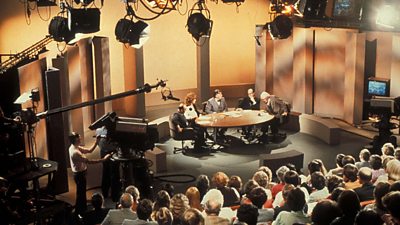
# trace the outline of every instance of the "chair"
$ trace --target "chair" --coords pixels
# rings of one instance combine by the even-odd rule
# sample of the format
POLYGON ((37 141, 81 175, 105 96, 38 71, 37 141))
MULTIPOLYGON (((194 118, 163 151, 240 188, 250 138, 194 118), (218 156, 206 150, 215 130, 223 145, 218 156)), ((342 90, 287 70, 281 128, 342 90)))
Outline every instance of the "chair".
POLYGON ((171 138, 175 139, 173 140, 181 141, 181 148, 175 147, 173 153, 175 154, 178 152, 185 152, 183 151, 190 149, 186 146, 184 146, 185 141, 192 141, 192 143, 195 139, 195 133, 193 129, 189 127, 184 129, 182 132, 179 132, 176 127, 173 123, 172 121, 173 115, 170 115, 169 118, 169 129, 171 138))
POLYGON ((206 112, 207 101, 203 101, 205 102, 202 102, 202 110, 201 114, 204 115, 208 114, 206 112))

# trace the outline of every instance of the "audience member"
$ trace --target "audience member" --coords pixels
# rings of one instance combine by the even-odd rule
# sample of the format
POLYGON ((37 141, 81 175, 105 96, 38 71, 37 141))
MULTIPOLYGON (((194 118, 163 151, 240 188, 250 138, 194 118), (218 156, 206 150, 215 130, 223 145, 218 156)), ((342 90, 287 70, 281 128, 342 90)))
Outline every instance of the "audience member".
POLYGON ((343 173, 343 166, 344 166, 342 162, 343 159, 345 155, 341 153, 339 154, 337 154, 335 159, 336 163, 336 168, 330 170, 327 175, 336 175, 342 177, 343 173))
MULTIPOLYGON (((214 189, 210 189, 203 198, 202 202, 201 203, 203 207, 204 208, 207 201, 210 200, 216 201, 218 203, 222 206, 224 205, 224 197, 221 192, 217 189, 213 188, 214 189)), ((221 207, 221 212, 220 210, 219 216, 227 219, 230 220, 235 216, 235 212, 233 211, 231 207, 221 207)))
POLYGON ((243 193, 241 192, 243 184, 240 176, 234 175, 233 174, 230 178, 227 186, 232 188, 237 189, 235 190, 239 193, 240 197, 241 197, 243 193))
POLYGON ((275 183, 272 182, 273 173, 272 172, 270 168, 266 166, 261 166, 257 169, 256 173, 258 171, 262 171, 266 173, 268 176, 268 187, 271 188, 272 188, 272 187, 275 183))
MULTIPOLYGON (((390 214, 391 218, 395 225, 396 224, 400 224, 400 191, 394 191, 396 192, 391 192, 384 196, 382 201, 384 205, 390 214)), ((386 224, 389 224, 388 221, 389 220, 385 220, 386 224)))
POLYGON ((200 193, 200 199, 202 200, 204 196, 208 191, 210 187, 210 183, 209 179, 207 175, 206 175, 203 174, 198 176, 196 182, 196 186, 198 189, 200 193))
POLYGON ((188 208, 183 214, 181 220, 181 225, 204 225, 204 218, 200 211, 198 209, 192 208, 188 208))
POLYGON ((376 186, 373 193, 375 202, 364 207, 367 209, 371 209, 375 211, 381 216, 382 216, 387 213, 387 211, 382 202, 382 198, 388 193, 389 193, 390 185, 388 182, 379 182, 376 186))
POLYGON ((170 183, 166 183, 163 185, 162 186, 161 190, 165 190, 169 195, 170 197, 174 196, 175 192, 175 187, 170 183))
POLYGON ((285 183, 283 179, 284 178, 284 174, 288 171, 289 171, 289 168, 286 166, 280 166, 276 171, 276 175, 278 179, 278 183, 274 185, 271 189, 271 193, 273 198, 275 198, 276 194, 281 191, 282 191, 283 187, 284 187, 285 183))
POLYGON ((155 220, 156 213, 160 210, 159 209, 164 207, 169 209, 170 205, 170 201, 171 201, 170 197, 167 191, 163 190, 160 190, 157 194, 154 202, 152 215, 151 216, 152 219, 155 220))
POLYGON ((131 206, 132 211, 136 212, 137 205, 139 201, 140 197, 140 193, 137 187, 133 185, 129 185, 129 186, 125 188, 125 193, 128 193, 132 195, 133 199, 132 208, 131 206))
POLYGON ((272 195, 270 190, 269 187, 269 178, 267 174, 263 171, 258 171, 253 175, 252 179, 256 181, 259 185, 260 186, 264 188, 267 194, 267 197, 270 199, 272 199, 272 195))
POLYGON ((355 159, 352 155, 345 155, 342 160, 342 163, 343 167, 347 165, 347 164, 351 164, 355 165, 356 160, 355 159))
POLYGON ((205 219, 205 225, 226 225, 230 224, 230 221, 226 218, 220 217, 219 214, 221 210, 221 206, 222 206, 219 202, 212 199, 210 199, 205 203, 204 210, 206 214, 205 219))
POLYGON ((305 196, 304 191, 297 187, 290 191, 289 192, 287 198, 287 204, 289 208, 290 212, 284 211, 280 212, 276 219, 273 221, 272 225, 292 225, 295 223, 305 224, 306 223, 310 223, 311 221, 309 217, 303 211, 306 204, 305 196))
POLYGON ((240 197, 238 192, 233 188, 231 188, 227 186, 229 179, 229 178, 225 173, 221 172, 218 172, 213 175, 212 180, 211 180, 214 187, 220 191, 224 197, 224 202, 223 207, 230 206, 239 205, 240 201, 240 197))
POLYGON ((363 209, 356 216, 354 225, 367 225, 365 224, 372 225, 381 225, 384 223, 380 216, 374 210, 368 209, 363 209))
POLYGON ((332 193, 333 190, 338 187, 344 187, 343 178, 336 175, 331 175, 326 177, 326 184, 329 193, 332 193))
POLYGON ((99 224, 103 221, 107 214, 110 209, 104 207, 103 202, 104 204, 104 198, 102 194, 97 192, 96 192, 92 195, 91 200, 91 204, 93 207, 93 209, 86 212, 83 216, 83 224, 86 225, 94 225, 99 224))
POLYGON ((361 186, 361 185, 358 180, 358 171, 357 167, 353 164, 348 164, 343 167, 343 174, 344 188, 347 189, 354 189, 361 186))
POLYGON ((317 202, 328 197, 329 196, 329 192, 327 187, 326 186, 326 180, 324 176, 321 172, 317 171, 311 174, 311 183, 312 191, 310 194, 308 202, 310 203, 317 202))
MULTIPOLYGON (((305 188, 300 186, 300 179, 298 173, 295 171, 291 170, 287 172, 286 172, 284 176, 284 180, 286 184, 292 184, 296 187, 300 187, 300 189, 304 192, 306 202, 308 202, 309 196, 308 190, 305 188)), ((274 208, 281 204, 283 201, 282 192, 279 192, 276 196, 274 200, 273 205, 274 208)))
POLYGON ((342 216, 334 220, 331 224, 332 225, 353 225, 357 214, 360 209, 360 202, 356 193, 352 190, 344 190, 339 196, 338 201, 338 205, 341 210, 343 214, 342 216))
POLYGON ((311 220, 313 225, 330 225, 331 222, 338 217, 342 215, 341 211, 336 202, 328 199, 326 199, 318 202, 314 208, 311 215, 311 220))
POLYGON ((359 154, 359 157, 360 161, 355 163, 356 166, 359 170, 362 167, 371 167, 369 161, 371 154, 369 150, 367 149, 362 149, 359 154))
POLYGON ((397 181, 400 180, 400 161, 393 159, 388 162, 386 167, 386 171, 388 175, 388 181, 391 185, 392 184, 397 181))
POLYGON ((146 199, 143 199, 139 201, 137 208, 137 219, 133 220, 129 219, 125 219, 122 224, 123 225, 156 225, 157 223, 153 221, 150 221, 150 216, 152 212, 152 203, 150 200, 146 199))
POLYGON ((107 215, 101 224, 104 225, 113 225, 122 224, 125 219, 128 219, 133 220, 137 219, 137 214, 131 210, 132 205, 134 200, 133 199, 132 195, 128 193, 123 193, 120 198, 120 208, 118 209, 110 209, 107 215))
POLYGON ((287 204, 287 197, 289 192, 295 188, 294 185, 290 184, 285 184, 284 188, 282 189, 282 193, 283 201, 280 205, 274 208, 274 214, 273 219, 276 219, 280 212, 285 211, 286 211, 290 212, 289 206, 287 204))
POLYGON ((189 201, 189 205, 191 208, 195 208, 201 211, 202 211, 202 209, 200 203, 200 193, 197 188, 192 186, 193 187, 189 187, 186 191, 185 194, 187 197, 189 201))
POLYGON ((159 224, 157 225, 172 225, 173 218, 172 214, 168 208, 166 207, 161 207, 155 214, 154 220, 159 224))
POLYGON ((330 199, 336 202, 338 202, 338 199, 340 195, 345 189, 342 187, 338 187, 336 188, 331 192, 330 199))
POLYGON ((397 147, 394 154, 395 159, 396 159, 400 161, 400 147, 397 147))
POLYGON ((273 209, 263 208, 264 203, 267 201, 268 197, 266 191, 263 187, 255 187, 250 193, 248 197, 253 205, 255 205, 258 209, 258 214, 257 223, 265 223, 273 220, 274 211, 273 209))
POLYGON ((361 202, 365 201, 372 200, 374 199, 373 194, 375 187, 372 183, 371 181, 372 177, 372 171, 370 168, 366 167, 363 167, 359 169, 358 174, 359 182, 361 185, 362 186, 354 189, 354 190, 358 196, 360 201, 361 202))
POLYGON ((382 156, 381 156, 383 160, 387 157, 390 156, 394 156, 395 147, 394 146, 392 143, 386 143, 382 146, 381 150, 382 156))
POLYGON ((372 170, 372 177, 371 182, 377 184, 375 183, 378 177, 385 174, 385 170, 382 167, 382 159, 379 155, 375 154, 374 154, 370 156, 370 158, 369 162, 371 166, 372 170))
POLYGON ((186 210, 190 208, 188 199, 185 195, 181 193, 177 193, 171 198, 170 211, 172 212, 173 218, 173 224, 176 225, 180 224, 181 222, 181 218, 183 214, 186 210))
MULTIPOLYGON (((258 214, 258 209, 252 204, 241 204, 237 211, 236 217, 238 222, 246 223, 248 225, 255 225, 257 224, 258 214)), ((233 224, 237 224, 236 220, 233 224)))
POLYGON ((389 191, 400 191, 400 180, 399 180, 395 182, 390 185, 390 187, 389 191))

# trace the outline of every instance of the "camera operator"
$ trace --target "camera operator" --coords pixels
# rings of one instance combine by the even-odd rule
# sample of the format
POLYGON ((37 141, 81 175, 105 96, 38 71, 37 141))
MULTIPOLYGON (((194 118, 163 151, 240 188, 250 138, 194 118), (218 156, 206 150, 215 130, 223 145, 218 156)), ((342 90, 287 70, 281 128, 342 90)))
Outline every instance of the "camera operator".
MULTIPOLYGON (((111 197, 114 202, 116 202, 119 200, 121 187, 120 188, 120 184, 119 163, 116 161, 108 160, 103 162, 102 181, 101 185, 102 191, 104 198, 108 198, 109 191, 111 188, 111 197)), ((104 125, 103 127, 96 129, 96 138, 99 140, 98 145, 100 149, 100 154, 101 158, 105 157, 106 155, 111 153, 115 151, 117 146, 114 144, 108 135, 108 130, 104 125)))
POLYGON ((85 212, 87 207, 86 190, 86 180, 87 164, 91 164, 103 162, 107 160, 111 157, 111 154, 106 154, 103 158, 99 159, 88 159, 84 154, 92 153, 95 149, 99 141, 99 138, 97 138, 94 144, 89 148, 85 148, 81 146, 81 137, 77 132, 73 132, 69 135, 69 139, 71 143, 69 150, 70 159, 71 167, 76 185, 76 195, 75 212, 77 215, 85 212))

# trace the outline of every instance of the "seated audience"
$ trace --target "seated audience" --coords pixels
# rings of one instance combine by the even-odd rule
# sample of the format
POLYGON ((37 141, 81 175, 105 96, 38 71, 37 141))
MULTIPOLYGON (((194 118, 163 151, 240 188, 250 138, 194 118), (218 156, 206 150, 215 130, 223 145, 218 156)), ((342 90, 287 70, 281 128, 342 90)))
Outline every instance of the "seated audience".
POLYGON ((326 184, 329 193, 332 193, 333 190, 338 187, 344 187, 343 178, 336 175, 326 176, 326 184))
POLYGON ((104 208, 104 198, 102 194, 97 192, 92 195, 91 202, 92 207, 93 205, 93 209, 86 212, 83 216, 83 224, 86 225, 94 225, 99 224, 103 221, 107 214, 109 210, 108 208, 104 208))
POLYGON ((233 174, 230 178, 227 186, 233 188, 235 188, 238 193, 239 193, 240 197, 241 197, 243 193, 241 192, 243 184, 241 179, 240 176, 234 175, 233 174))
MULTIPOLYGON (((286 172, 284 176, 284 180, 286 184, 292 184, 296 187, 300 187, 300 189, 304 192, 306 202, 308 202, 309 196, 308 190, 305 188, 300 186, 300 179, 298 173, 295 171, 291 170, 287 172, 286 172)), ((282 192, 279 192, 276 196, 274 200, 273 205, 274 208, 281 204, 283 201, 282 192)))
POLYGON ((330 225, 331 222, 338 217, 342 215, 341 211, 336 202, 328 199, 326 199, 318 202, 314 208, 311 215, 311 220, 313 225, 330 225))
POLYGON ((186 191, 185 194, 187 197, 189 201, 189 205, 191 208, 195 208, 201 211, 202 211, 202 209, 200 203, 200 193, 197 188, 192 186, 193 187, 189 187, 186 191))
POLYGON ((329 198, 334 201, 337 202, 338 202, 338 199, 340 195, 345 189, 342 187, 338 187, 336 188, 332 191, 330 196, 329 198))
POLYGON ((384 196, 382 201, 384 205, 390 214, 390 217, 386 217, 385 219, 385 223, 387 224, 391 224, 390 222, 394 222, 392 224, 400 224, 400 192, 398 191, 394 191, 396 192, 391 192, 384 196))
POLYGON ((155 214, 154 219, 158 224, 159 225, 172 225, 173 218, 172 214, 168 208, 166 207, 161 207, 155 214))
POLYGON ((397 147, 394 154, 395 159, 396 159, 400 161, 400 147, 397 147))
POLYGON ((360 206, 360 202, 356 193, 352 190, 344 190, 339 196, 338 201, 338 205, 341 210, 343 214, 342 216, 334 220, 331 224, 332 225, 353 225, 355 220, 355 218, 361 207, 360 206))
POLYGON ((315 172, 321 172, 324 177, 327 173, 326 169, 323 163, 320 159, 313 159, 308 165, 308 171, 309 175, 304 179, 306 180, 302 180, 302 183, 309 183, 311 179, 311 175, 315 172))
POLYGON ((134 201, 132 195, 128 193, 123 193, 120 198, 120 208, 118 209, 110 209, 107 215, 101 224, 104 225, 111 225, 122 224, 125 219, 128 219, 133 220, 137 219, 137 215, 135 211, 134 213, 131 208, 134 201))
POLYGON ((377 184, 375 183, 378 177, 385 174, 385 171, 382 167, 382 158, 378 155, 374 154, 370 156, 370 158, 369 162, 371 166, 372 170, 372 177, 371 182, 377 184))
POLYGON ((381 150, 382 156, 381 156, 383 160, 387 157, 390 156, 394 156, 395 147, 394 146, 392 143, 386 143, 382 146, 381 150))
POLYGON ((386 171, 388 175, 388 181, 391 185, 392 184, 397 181, 400 180, 400 161, 393 159, 388 162, 386 166, 386 171))
POLYGON ((358 171, 357 167, 353 164, 348 164, 343 167, 343 174, 344 188, 347 189, 354 189, 361 186, 361 185, 358 180, 358 171))
POLYGON ((160 190, 157 194, 154 202, 152 215, 151 216, 152 219, 155 220, 156 213, 160 210, 159 209, 164 207, 169 209, 170 205, 170 201, 171 201, 170 197, 167 191, 163 190, 160 190))
POLYGON ((342 162, 343 159, 345 155, 341 153, 339 154, 337 154, 335 159, 336 163, 336 168, 329 170, 328 174, 327 174, 328 176, 332 175, 336 175, 342 177, 343 173, 343 166, 344 166, 342 162))
POLYGON ((239 208, 237 209, 236 218, 236 219, 233 224, 237 224, 244 223, 248 225, 255 225, 257 224, 258 216, 258 209, 252 204, 241 204, 239 208))
POLYGON ((276 219, 276 220, 273 221, 272 225, 293 225, 294 223, 298 223, 302 224, 309 223, 311 222, 310 218, 305 214, 303 210, 306 204, 305 195, 303 191, 300 188, 296 187, 288 193, 287 200, 287 204, 289 208, 290 212, 284 211, 280 212, 276 219))
POLYGON ((372 183, 371 181, 372 177, 372 171, 370 168, 366 167, 363 167, 359 169, 358 175, 359 179, 359 183, 361 184, 361 187, 355 188, 354 190, 358 196, 360 201, 361 202, 365 201, 372 200, 374 199, 373 194, 375 187, 372 183))
POLYGON ((276 174, 278 179, 278 183, 274 185, 271 189, 271 193, 273 198, 275 198, 276 194, 282 190, 285 185, 285 183, 283 179, 284 178, 284 174, 288 171, 289 171, 289 168, 286 166, 281 166, 276 170, 276 174))
POLYGON ((239 205, 240 201, 240 196, 236 189, 227 186, 229 179, 229 178, 225 173, 221 172, 218 172, 213 175, 211 182, 212 181, 213 186, 221 192, 224 197, 224 202, 223 207, 238 205, 239 205))
POLYGON ((273 184, 274 185, 276 184, 272 182, 273 173, 272 172, 270 168, 266 166, 260 166, 257 170, 257 171, 261 171, 265 172, 268 176, 268 183, 267 187, 268 189, 272 188, 273 184))
POLYGON ((390 185, 388 182, 381 182, 376 185, 376 186, 373 193, 375 202, 364 207, 367 209, 371 209, 375 211, 381 216, 382 216, 387 213, 386 209, 384 206, 382 202, 382 198, 388 193, 389 193, 390 185))
POLYGON ((324 176, 321 172, 317 171, 311 174, 311 185, 312 191, 310 194, 308 202, 309 203, 317 202, 328 197, 329 196, 329 192, 327 187, 326 186, 326 180, 324 176))
POLYGON ((131 194, 133 198, 133 202, 132 207, 131 206, 132 211, 136 212, 137 205, 139 201, 140 197, 140 193, 138 189, 138 188, 133 185, 129 185, 129 186, 125 188, 125 193, 127 193, 131 194))
POLYGON ((196 182, 196 186, 198 189, 200 193, 200 199, 202 200, 204 196, 208 191, 210 187, 210 183, 209 179, 207 175, 206 175, 203 174, 198 176, 196 182))
POLYGON ((390 187, 389 191, 400 191, 400 180, 397 180, 397 181, 391 184, 390 187))
MULTIPOLYGON (((218 203, 222 206, 224 205, 224 197, 221 192, 217 189, 213 188, 214 189, 210 189, 203 198, 203 199, 201 203, 203 207, 204 208, 207 201, 210 200, 216 201, 218 203)), ((231 207, 222 207, 220 212, 219 215, 219 216, 227 219, 230 220, 235 216, 235 212, 233 211, 231 207)))
POLYGON ((362 149, 359 154, 359 157, 360 161, 355 163, 356 166, 359 170, 362 167, 370 167, 370 165, 369 161, 371 153, 370 152, 368 149, 362 149))
POLYGON ((274 214, 273 219, 276 219, 280 212, 285 211, 286 211, 290 212, 289 206, 287 204, 287 197, 289 192, 295 188, 294 185, 290 184, 285 184, 284 188, 282 189, 282 193, 283 201, 280 205, 274 208, 274 214))
POLYGON ((170 211, 172 212, 173 218, 173 224, 175 225, 179 225, 181 222, 181 220, 180 220, 183 214, 186 210, 190 208, 188 199, 185 195, 181 193, 177 193, 171 198, 170 211))
POLYGON ((274 211, 273 209, 263 208, 264 203, 267 201, 268 197, 266 192, 264 188, 262 187, 255 187, 250 193, 248 197, 253 205, 255 205, 258 209, 258 214, 257 223, 265 223, 273 220, 274 211))
POLYGON ((170 197, 174 196, 175 192, 175 187, 170 183, 164 183, 166 184, 162 185, 161 190, 165 190, 168 194, 170 197))
POLYGON ((198 209, 190 208, 183 213, 181 220, 181 225, 204 225, 204 218, 200 211, 198 209))
POLYGON ((256 181, 259 185, 260 186, 264 188, 267 194, 267 197, 270 199, 272 199, 272 195, 270 190, 269 187, 269 176, 263 171, 258 171, 253 175, 252 179, 256 181))
POLYGON ((152 212, 152 203, 151 201, 147 199, 142 199, 144 200, 140 200, 137 207, 137 219, 133 220, 129 219, 125 219, 122 224, 123 225, 157 225, 157 223, 153 221, 150 221, 150 216, 152 212))
POLYGON ((207 201, 204 206, 204 210, 206 215, 205 218, 205 225, 226 225, 230 224, 230 221, 226 218, 220 217, 219 214, 221 210, 222 205, 219 202, 212 199, 211 199, 207 201))
POLYGON ((374 210, 368 209, 363 209, 356 216, 354 225, 367 225, 365 224, 372 225, 383 225, 384 222, 383 221, 379 215, 374 210))

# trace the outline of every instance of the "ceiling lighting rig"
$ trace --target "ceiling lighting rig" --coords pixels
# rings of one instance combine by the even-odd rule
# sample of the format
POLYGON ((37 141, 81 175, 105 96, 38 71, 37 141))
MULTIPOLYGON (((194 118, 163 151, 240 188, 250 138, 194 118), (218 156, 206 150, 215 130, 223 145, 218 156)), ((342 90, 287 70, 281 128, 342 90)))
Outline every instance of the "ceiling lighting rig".
POLYGON ((295 6, 298 0, 271 0, 270 4, 270 8, 269 12, 271 16, 271 22, 265 23, 264 28, 269 32, 271 39, 285 39, 291 36, 293 27, 293 23, 291 17, 296 11, 295 6))
POLYGON ((197 42, 201 39, 199 38, 205 36, 210 36, 212 28, 213 22, 211 19, 210 11, 208 9, 205 3, 205 0, 198 0, 198 2, 194 4, 192 8, 189 10, 187 24, 188 31, 197 42))
MULTIPOLYGON (((134 17, 141 20, 153 20, 161 16, 162 15, 169 13, 174 10, 176 10, 180 11, 180 9, 183 5, 182 0, 124 0, 128 6, 129 5, 133 10, 134 8, 133 15, 134 17), (139 7, 143 7, 149 12, 155 15, 148 17, 142 16, 137 14, 139 7), (131 3, 134 7, 130 6, 131 3)), ((187 0, 186 2, 186 11, 187 9, 187 0)), ((180 14, 184 14, 187 12, 183 12, 180 14)))

